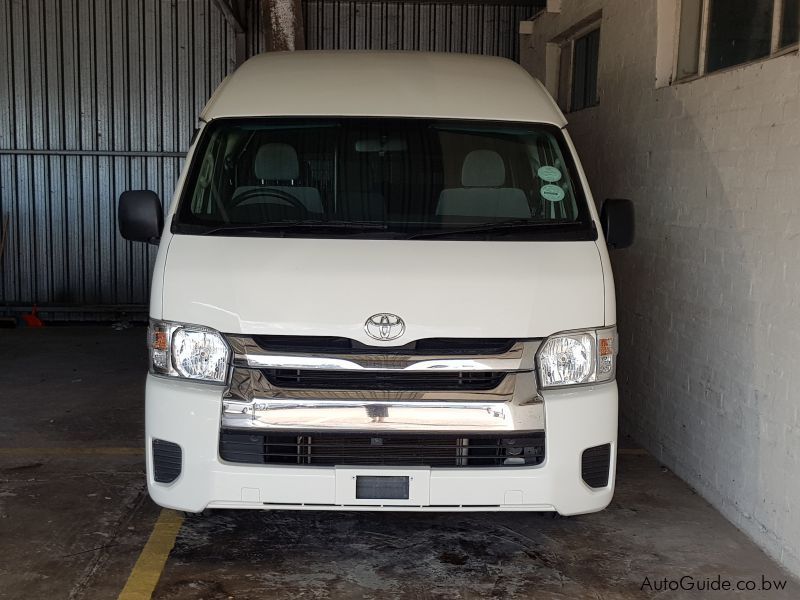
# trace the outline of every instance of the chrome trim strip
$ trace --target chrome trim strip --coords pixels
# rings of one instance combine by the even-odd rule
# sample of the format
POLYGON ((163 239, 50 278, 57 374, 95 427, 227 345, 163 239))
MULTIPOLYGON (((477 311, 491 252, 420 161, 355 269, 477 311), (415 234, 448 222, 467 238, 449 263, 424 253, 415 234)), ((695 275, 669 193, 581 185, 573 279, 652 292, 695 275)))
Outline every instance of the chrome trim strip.
POLYGON ((505 353, 496 355, 440 356, 400 355, 381 353, 369 354, 334 354, 321 356, 312 354, 284 353, 275 354, 265 351, 248 336, 228 335, 227 339, 233 351, 233 365, 239 367, 344 370, 391 371, 493 371, 514 372, 533 371, 535 367, 534 358, 540 344, 540 340, 517 342, 505 353))
POLYGON ((221 428, 254 429, 301 429, 305 431, 319 430, 400 431, 440 432, 445 431, 477 431, 481 432, 502 431, 544 430, 544 413, 541 401, 521 406, 506 402, 471 402, 391 401, 318 399, 258 399, 252 402, 223 401, 221 428))

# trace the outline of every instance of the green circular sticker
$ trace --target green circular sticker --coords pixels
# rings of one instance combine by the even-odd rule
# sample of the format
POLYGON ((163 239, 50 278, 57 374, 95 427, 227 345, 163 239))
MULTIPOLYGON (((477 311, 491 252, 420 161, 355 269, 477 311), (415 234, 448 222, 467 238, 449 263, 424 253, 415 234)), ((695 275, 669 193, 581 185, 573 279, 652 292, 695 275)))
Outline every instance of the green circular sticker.
POLYGON ((562 178, 562 174, 560 170, 555 167, 551 166, 542 166, 537 170, 537 174, 540 179, 547 182, 557 182, 562 178))
POLYGON ((547 184, 540 188, 540 195, 546 200, 553 202, 559 202, 563 200, 565 195, 564 190, 559 186, 551 184, 547 184))

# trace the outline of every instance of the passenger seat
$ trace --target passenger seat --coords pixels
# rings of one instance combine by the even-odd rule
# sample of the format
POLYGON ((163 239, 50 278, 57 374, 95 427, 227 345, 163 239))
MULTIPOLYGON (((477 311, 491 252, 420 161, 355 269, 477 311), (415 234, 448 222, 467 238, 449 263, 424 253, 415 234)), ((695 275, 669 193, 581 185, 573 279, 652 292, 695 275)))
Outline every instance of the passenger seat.
POLYGON ((505 164, 501 156, 493 150, 482 149, 472 151, 465 157, 462 167, 461 182, 463 187, 444 189, 441 193, 437 205, 436 214, 442 216, 455 216, 512 219, 517 218, 529 218, 531 214, 527 197, 521 188, 504 187, 506 176, 505 164))

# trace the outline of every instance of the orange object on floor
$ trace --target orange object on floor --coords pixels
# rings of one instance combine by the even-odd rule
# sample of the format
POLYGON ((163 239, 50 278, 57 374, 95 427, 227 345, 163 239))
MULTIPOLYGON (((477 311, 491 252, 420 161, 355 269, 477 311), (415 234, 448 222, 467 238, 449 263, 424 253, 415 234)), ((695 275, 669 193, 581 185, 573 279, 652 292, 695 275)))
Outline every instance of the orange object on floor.
POLYGON ((27 327, 35 327, 37 328, 44 327, 44 323, 38 318, 37 313, 37 309, 35 305, 34 305, 30 314, 23 314, 22 319, 25 323, 27 327))

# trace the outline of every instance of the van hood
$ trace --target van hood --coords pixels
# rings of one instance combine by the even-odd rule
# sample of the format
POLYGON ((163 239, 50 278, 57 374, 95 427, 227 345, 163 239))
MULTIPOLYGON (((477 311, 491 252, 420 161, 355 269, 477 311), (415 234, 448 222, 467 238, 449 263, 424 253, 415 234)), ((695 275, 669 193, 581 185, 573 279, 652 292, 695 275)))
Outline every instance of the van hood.
POLYGON ((204 325, 226 333, 323 336, 341 336, 372 345, 401 345, 419 339, 437 337, 509 338, 545 337, 557 331, 604 326, 604 287, 602 263, 595 242, 505 242, 425 240, 366 240, 291 238, 241 238, 176 235, 170 240, 164 271, 160 317, 167 320, 204 325), (403 336, 391 342, 377 342, 366 334, 365 323, 375 313, 391 313, 402 318, 406 326, 403 336))

